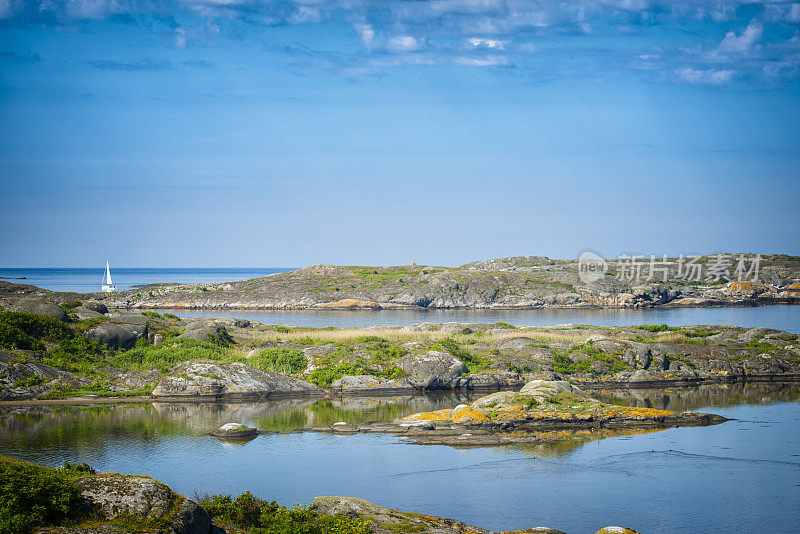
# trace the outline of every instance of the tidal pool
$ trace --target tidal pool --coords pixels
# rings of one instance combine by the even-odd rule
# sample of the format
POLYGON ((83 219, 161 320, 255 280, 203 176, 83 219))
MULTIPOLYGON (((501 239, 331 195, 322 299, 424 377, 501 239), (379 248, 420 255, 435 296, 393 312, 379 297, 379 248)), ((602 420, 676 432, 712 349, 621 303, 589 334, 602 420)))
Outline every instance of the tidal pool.
POLYGON ((292 430, 310 425, 344 421, 388 420, 416 411, 449 407, 472 400, 469 395, 360 398, 329 401, 289 401, 229 404, 196 404, 162 403, 82 407, 50 406, 0 408, 0 453, 50 465, 60 465, 63 461, 86 462, 99 470, 152 475, 182 493, 239 493, 247 490, 286 505, 311 501, 316 495, 346 495, 364 498, 385 506, 450 517, 495 530, 550 526, 570 533, 593 532, 603 525, 627 525, 647 533, 704 532, 794 532, 800 523, 800 386, 796 384, 760 383, 645 390, 611 390, 592 393, 608 402, 679 410, 698 409, 736 419, 713 427, 687 428, 603 437, 599 434, 576 433, 563 443, 525 447, 457 449, 451 447, 411 445, 401 438, 384 435, 337 436, 292 430), (244 444, 228 444, 204 434, 231 420, 284 432, 262 435, 244 444))

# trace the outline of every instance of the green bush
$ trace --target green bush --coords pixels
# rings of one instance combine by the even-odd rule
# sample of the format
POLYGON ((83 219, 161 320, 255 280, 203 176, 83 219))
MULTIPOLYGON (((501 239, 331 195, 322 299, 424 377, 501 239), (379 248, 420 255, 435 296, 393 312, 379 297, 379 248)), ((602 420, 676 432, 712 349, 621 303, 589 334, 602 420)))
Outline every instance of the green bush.
POLYGON ((140 313, 144 316, 146 316, 155 319, 161 319, 162 317, 160 314, 154 311, 144 311, 140 313))
POLYGON ((57 342, 72 337, 74 334, 70 328, 62 322, 48 316, 16 312, 8 312, 2 311, 0 315, 0 347, 39 351, 44 350, 43 341, 57 342))
POLYGON ((180 317, 172 313, 166 312, 162 314, 162 318, 167 319, 171 321, 180 321, 180 317))
POLYGON ((41 361, 45 364, 58 369, 88 376, 93 375, 98 364, 98 359, 103 355, 103 347, 95 341, 81 336, 74 336, 76 337, 60 341, 57 347, 47 352, 43 357, 41 361))
POLYGON ((211 517, 239 528, 247 529, 252 534, 368 534, 372 531, 369 521, 355 519, 339 514, 331 516, 317 513, 314 506, 298 505, 291 509, 284 507, 273 501, 269 502, 254 497, 249 491, 234 499, 229 495, 217 495, 201 500, 200 505, 207 510, 211 517))
POLYGON ((81 504, 79 491, 68 480, 68 473, 51 468, 38 466, 10 458, 0 456, 0 534, 26 534, 35 528, 62 523, 68 519, 76 519, 81 513, 81 504))
POLYGON ((63 303, 59 306, 63 309, 68 312, 79 306, 81 306, 81 301, 76 299, 68 302, 63 303))
POLYGON ((26 378, 18 380, 13 383, 13 387, 32 387, 44 383, 45 379, 37 375, 32 375, 26 378))
POLYGON ((671 327, 665 324, 654 325, 652 324, 645 324, 643 325, 636 326, 637 329, 643 330, 654 333, 662 332, 667 331, 674 331, 681 329, 677 327, 671 327))
POLYGON ((202 358, 217 360, 223 359, 218 346, 210 342, 193 339, 173 339, 154 345, 149 345, 141 347, 136 347, 128 351, 110 356, 107 360, 109 364, 119 368, 144 370, 157 369, 165 373, 169 371, 176 364, 195 359, 202 358))
POLYGON ((271 347, 262 350, 248 360, 248 365, 264 370, 278 372, 288 374, 293 374, 301 371, 306 368, 307 364, 306 358, 302 350, 296 349, 291 349, 280 347, 271 347))
POLYGON ((464 349, 452 338, 446 338, 437 344, 438 347, 446 351, 456 358, 464 362, 469 372, 474 373, 483 370, 493 362, 490 359, 474 354, 464 349))
POLYGON ((502 329, 517 329, 517 327, 506 322, 500 321, 495 323, 495 327, 502 329))

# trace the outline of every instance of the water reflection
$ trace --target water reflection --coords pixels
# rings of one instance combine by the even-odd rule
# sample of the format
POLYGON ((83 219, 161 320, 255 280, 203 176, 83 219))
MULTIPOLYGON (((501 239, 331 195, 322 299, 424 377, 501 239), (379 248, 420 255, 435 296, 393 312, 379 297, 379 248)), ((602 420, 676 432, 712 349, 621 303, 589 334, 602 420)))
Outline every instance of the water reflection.
POLYGON ((608 403, 627 406, 653 408, 679 412, 709 407, 729 407, 743 404, 758 405, 779 402, 800 402, 800 384, 794 383, 766 382, 749 382, 751 383, 709 384, 689 388, 637 389, 620 389, 589 391, 590 396, 608 403))
MULTIPOLYGON (((290 399, 265 402, 221 403, 164 403, 82 406, 0 407, 0 452, 24 451, 28 454, 50 451, 90 452, 109 443, 126 443, 135 448, 148 447, 166 439, 178 442, 191 438, 206 438, 206 434, 229 422, 238 422, 264 430, 283 432, 318 426, 327 426, 340 421, 357 424, 369 421, 389 421, 415 412, 437 410, 471 402, 476 398, 470 393, 447 393, 390 397, 357 397, 328 400, 290 399)), ((600 390, 589 393, 594 397, 614 404, 680 411, 751 404, 800 401, 800 385, 787 383, 749 383, 745 384, 717 384, 688 388, 600 390)), ((583 443, 604 438, 620 432, 579 430, 542 433, 546 437, 558 442, 524 448, 537 456, 557 456, 567 454, 583 443)))

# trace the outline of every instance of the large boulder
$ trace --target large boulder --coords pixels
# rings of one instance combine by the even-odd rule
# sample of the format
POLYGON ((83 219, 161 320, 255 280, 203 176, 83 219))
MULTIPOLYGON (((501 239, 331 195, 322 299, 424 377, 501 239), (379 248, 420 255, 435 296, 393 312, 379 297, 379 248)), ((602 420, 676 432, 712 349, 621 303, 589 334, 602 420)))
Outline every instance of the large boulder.
POLYGON ((569 392, 583 396, 583 392, 577 387, 564 380, 557 381, 533 380, 522 387, 519 393, 533 397, 538 401, 542 402, 550 398, 554 397, 563 392, 569 392))
POLYGON ((217 324, 200 321, 195 321, 187 325, 184 331, 175 339, 196 339, 202 341, 211 341, 226 347, 232 340, 225 326, 217 324))
POLYGON ((465 364, 447 352, 429 351, 424 354, 410 354, 403 357, 399 363, 399 367, 409 374, 409 380, 414 387, 424 389, 443 389, 459 387, 462 375, 468 371, 465 364))
POLYGON ((59 306, 51 302, 43 300, 31 298, 24 298, 19 300, 10 307, 9 311, 49 316, 55 319, 66 322, 68 318, 66 311, 59 306))
POLYGON ((322 389, 315 385, 280 373, 268 372, 253 368, 241 363, 228 363, 205 359, 197 359, 176 365, 158 384, 153 391, 153 397, 210 397, 263 398, 275 396, 303 396, 325 393, 322 389))
POLYGON ((117 349, 129 349, 133 347, 138 339, 147 336, 147 324, 135 324, 104 322, 92 328, 85 333, 85 336, 107 346, 117 349))
POLYGON ((74 314, 77 319, 81 321, 101 317, 103 317, 103 314, 83 306, 79 306, 74 308, 71 313, 74 314))
POLYGON ((120 517, 136 517, 148 520, 163 522, 170 526, 165 531, 171 534, 208 534, 211 530, 211 519, 207 512, 196 503, 176 494, 167 486, 148 477, 140 476, 108 475, 95 475, 76 479, 74 483, 82 497, 90 507, 107 519, 114 519, 120 517))
POLYGON ((91 310, 100 314, 108 314, 108 309, 106 305, 100 302, 96 301, 82 301, 82 307, 91 310))

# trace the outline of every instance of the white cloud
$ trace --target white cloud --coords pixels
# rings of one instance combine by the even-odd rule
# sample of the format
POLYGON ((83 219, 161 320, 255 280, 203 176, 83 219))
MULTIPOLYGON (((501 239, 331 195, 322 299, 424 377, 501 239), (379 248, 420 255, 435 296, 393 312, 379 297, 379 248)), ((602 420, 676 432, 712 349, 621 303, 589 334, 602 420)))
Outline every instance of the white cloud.
POLYGON ((291 24, 319 23, 322 19, 320 11, 314 8, 303 6, 299 6, 296 12, 289 17, 288 22, 291 24))
POLYGON ((361 24, 355 24, 354 26, 360 37, 362 42, 367 48, 371 47, 375 37, 375 32, 369 24, 359 23, 361 24))
POLYGON ((738 35, 732 30, 726 33, 724 38, 717 48, 717 52, 744 52, 752 50, 760 39, 763 33, 763 26, 758 22, 753 20, 742 33, 738 35))
POLYGON ((509 59, 504 56, 488 56, 479 58, 466 57, 462 56, 454 59, 456 65, 476 67, 503 66, 509 65, 510 63, 509 59))
POLYGON ((397 51, 415 51, 421 49, 424 43, 422 39, 418 39, 412 36, 404 35, 394 37, 389 40, 388 47, 389 49, 397 51))
POLYGON ((174 45, 178 48, 185 48, 187 43, 186 36, 186 30, 183 28, 178 28, 175 30, 175 34, 174 45))
POLYGON ((505 50, 505 42, 500 40, 484 38, 479 38, 473 37, 468 40, 469 44, 476 48, 496 49, 501 50, 505 50))
POLYGON ((735 71, 727 69, 718 70, 712 69, 704 70, 686 67, 688 68, 681 68, 676 70, 676 74, 685 81, 695 84, 720 85, 726 84, 732 81, 735 75, 735 71))

